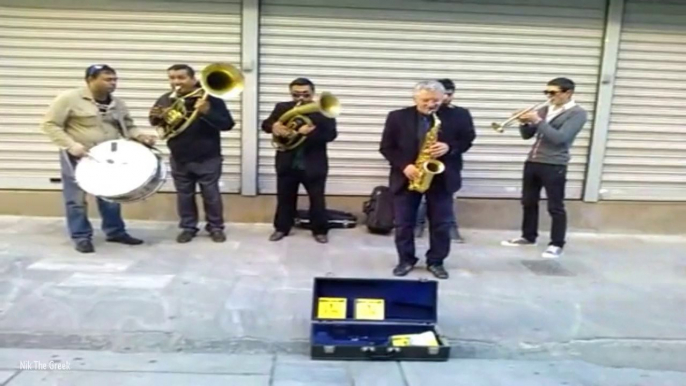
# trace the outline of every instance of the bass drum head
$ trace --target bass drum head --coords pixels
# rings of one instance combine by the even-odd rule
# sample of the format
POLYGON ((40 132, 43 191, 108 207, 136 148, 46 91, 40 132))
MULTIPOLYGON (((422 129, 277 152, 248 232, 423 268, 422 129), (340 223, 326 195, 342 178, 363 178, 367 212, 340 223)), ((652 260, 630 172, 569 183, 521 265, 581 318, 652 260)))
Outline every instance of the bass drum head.
POLYGON ((159 165, 157 156, 149 149, 140 143, 129 140, 112 140, 100 144, 89 150, 90 157, 84 157, 78 162, 75 172, 75 177, 78 184, 83 190, 93 195, 105 198, 115 198, 129 194, 147 184, 158 172, 159 165))

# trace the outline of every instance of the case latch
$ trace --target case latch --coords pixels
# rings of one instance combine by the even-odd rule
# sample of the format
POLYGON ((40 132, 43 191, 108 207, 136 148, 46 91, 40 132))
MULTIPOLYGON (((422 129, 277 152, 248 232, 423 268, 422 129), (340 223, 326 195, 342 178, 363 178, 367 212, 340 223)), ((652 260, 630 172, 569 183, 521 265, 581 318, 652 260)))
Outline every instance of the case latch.
POLYGON ((322 348, 324 348, 324 353, 327 354, 333 354, 335 351, 335 346, 331 345, 326 345, 322 348))
POLYGON ((431 355, 438 355, 439 351, 439 347, 435 347, 431 346, 433 347, 428 347, 428 354, 431 355))

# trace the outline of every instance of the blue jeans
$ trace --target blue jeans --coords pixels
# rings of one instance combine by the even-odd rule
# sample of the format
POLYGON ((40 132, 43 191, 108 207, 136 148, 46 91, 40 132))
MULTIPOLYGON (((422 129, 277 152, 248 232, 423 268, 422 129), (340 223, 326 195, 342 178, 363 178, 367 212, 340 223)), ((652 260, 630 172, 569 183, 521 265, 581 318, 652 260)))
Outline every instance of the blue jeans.
MULTIPOLYGON (((65 151, 60 151, 60 157, 61 175, 63 187, 63 196, 66 212, 66 219, 71 239, 77 242, 85 240, 91 240, 93 235, 93 230, 90 222, 88 216, 86 193, 77 185, 74 174, 76 163, 76 159, 70 155, 65 151)), ((126 234, 125 225, 122 219, 120 204, 106 201, 99 198, 95 198, 102 221, 101 228, 108 238, 112 238, 122 236, 126 234)))

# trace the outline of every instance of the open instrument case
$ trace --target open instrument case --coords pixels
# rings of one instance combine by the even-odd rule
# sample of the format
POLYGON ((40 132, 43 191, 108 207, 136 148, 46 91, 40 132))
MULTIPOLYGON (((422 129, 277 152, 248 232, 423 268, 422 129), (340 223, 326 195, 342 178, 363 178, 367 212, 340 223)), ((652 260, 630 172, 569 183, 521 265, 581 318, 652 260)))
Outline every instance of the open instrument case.
POLYGON ((450 354, 450 347, 447 340, 440 333, 437 326, 437 307, 438 285, 437 281, 419 280, 317 277, 314 280, 310 341, 312 359, 353 360, 447 361, 450 354))

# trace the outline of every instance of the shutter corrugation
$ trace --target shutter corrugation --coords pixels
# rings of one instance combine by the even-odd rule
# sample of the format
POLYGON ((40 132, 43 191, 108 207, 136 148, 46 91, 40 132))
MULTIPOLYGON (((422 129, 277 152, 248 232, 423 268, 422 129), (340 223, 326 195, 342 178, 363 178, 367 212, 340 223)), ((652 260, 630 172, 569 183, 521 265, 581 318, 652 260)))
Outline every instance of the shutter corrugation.
MULTIPOLYGON (((290 99, 287 86, 296 77, 307 76, 317 85, 317 92, 332 91, 342 102, 338 139, 329 146, 330 172, 326 190, 328 194, 369 194, 373 186, 387 183, 388 164, 377 151, 385 119, 389 111, 412 104, 412 88, 418 80, 449 77, 457 84, 456 104, 469 108, 475 120, 478 138, 465 158, 463 197, 517 197, 520 193, 522 164, 534 140, 522 141, 516 126, 499 135, 490 128, 491 122, 507 119, 516 110, 544 101, 544 85, 553 77, 568 76, 578 83, 577 101, 589 111, 590 122, 575 141, 569 175, 568 197, 580 198, 595 101, 604 25, 605 1, 585 0, 564 5, 544 0, 455 1, 449 2, 421 1, 344 0, 333 3, 323 0, 265 0, 262 5, 260 48, 260 119, 266 118, 276 102, 290 99)), ((265 133, 260 140, 259 175, 260 192, 275 192, 274 152, 265 133)))
POLYGON ((600 198, 612 200, 657 200, 686 201, 686 2, 665 1, 627 0, 619 50, 618 66, 606 152, 604 160, 600 198))
MULTIPOLYGON (((83 78, 87 65, 106 62, 118 71, 119 80, 116 95, 122 98, 128 106, 136 124, 151 134, 155 133, 147 118, 148 111, 160 95, 170 89, 165 70, 173 63, 188 63, 199 73, 208 63, 224 61, 240 66, 240 0, 183 2, 168 0, 122 1, 90 4, 86 2, 43 2, 0 0, 0 118, 0 189, 61 189, 61 184, 49 181, 60 176, 57 150, 40 128, 40 122, 48 106, 60 91, 85 85, 83 78)), ((222 191, 238 192, 240 182, 240 98, 225 99, 237 125, 231 132, 223 133, 224 173, 222 181, 222 191)), ((168 157, 168 147, 160 140, 157 147, 168 157)), ((173 191, 173 184, 169 180, 162 190, 173 191)))

